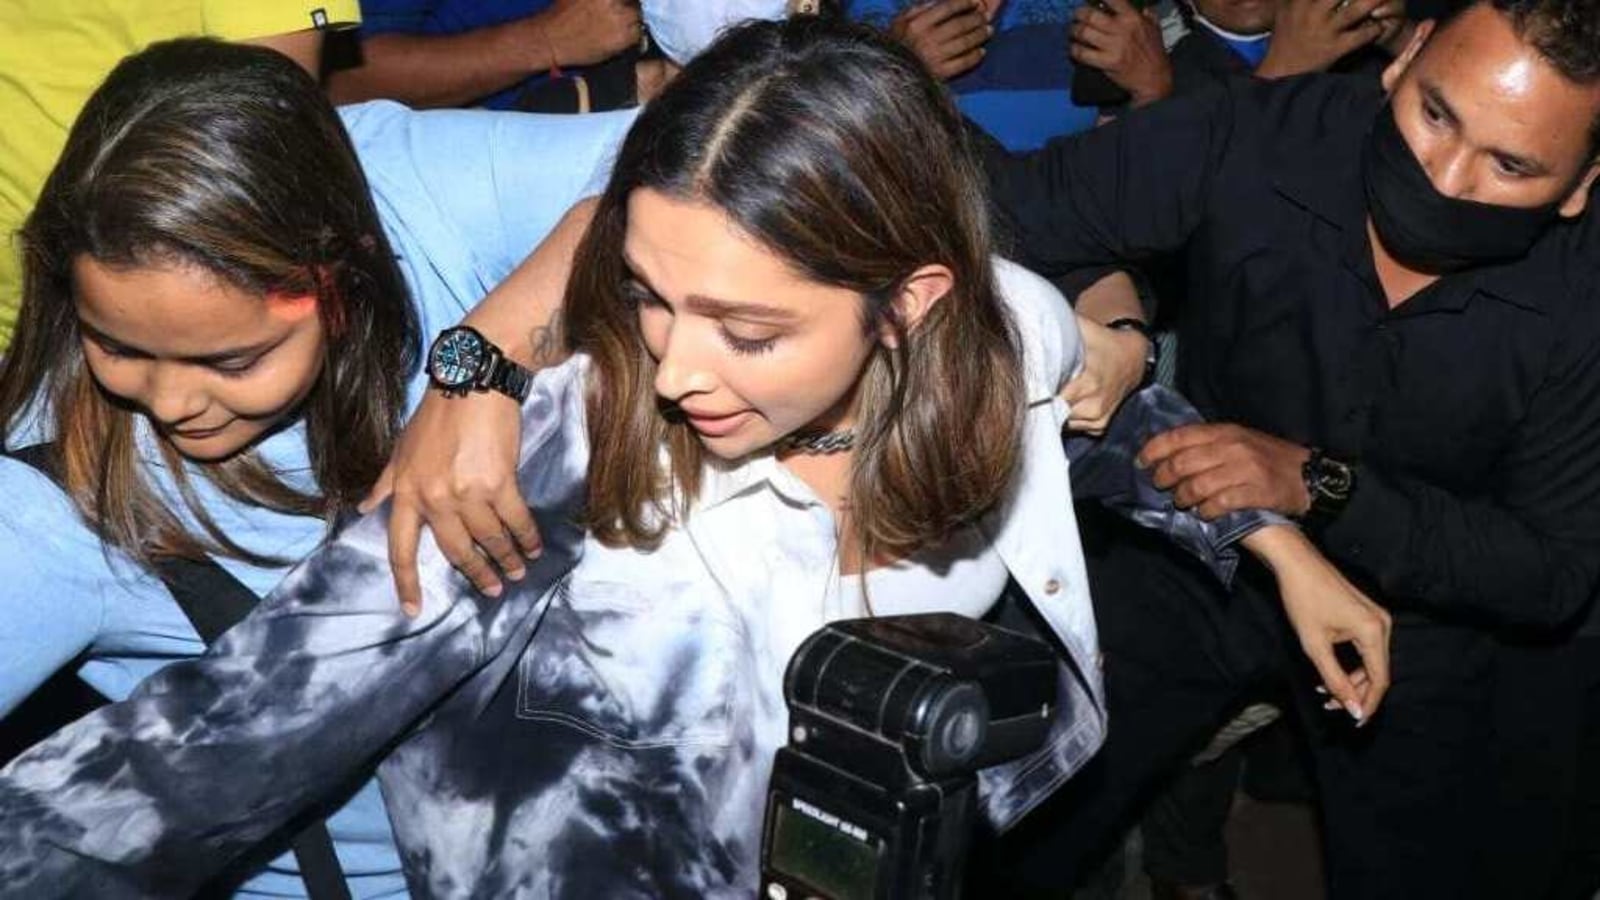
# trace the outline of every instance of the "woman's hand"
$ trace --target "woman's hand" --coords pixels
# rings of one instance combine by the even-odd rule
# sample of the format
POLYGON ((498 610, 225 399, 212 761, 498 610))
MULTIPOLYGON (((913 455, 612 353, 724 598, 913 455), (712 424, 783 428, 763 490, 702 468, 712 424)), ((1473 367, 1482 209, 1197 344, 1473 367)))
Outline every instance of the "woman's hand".
POLYGON ((1275 524, 1256 531, 1244 540, 1244 545, 1264 561, 1275 574, 1286 613, 1327 692, 1361 725, 1372 718, 1390 685, 1389 649, 1392 624, 1389 614, 1348 581, 1296 527, 1275 524), (1336 657, 1335 647, 1343 642, 1353 644, 1361 659, 1361 667, 1347 673, 1336 657))
POLYGON ((536 558, 542 549, 541 538, 531 512, 519 492, 515 476, 520 452, 520 408, 514 400, 493 392, 448 398, 431 389, 400 437, 388 464, 360 509, 367 513, 390 497, 389 556, 402 609, 412 617, 422 609, 417 553, 422 526, 428 525, 443 555, 483 593, 494 598, 502 592, 501 574, 515 582, 525 575, 524 557, 536 558))
POLYGON ((1103 434, 1112 417, 1125 399, 1140 387, 1144 376, 1149 339, 1135 330, 1112 330, 1080 314, 1076 317, 1085 347, 1084 368, 1069 381, 1060 394, 1069 406, 1068 428, 1073 431, 1093 435, 1103 434))

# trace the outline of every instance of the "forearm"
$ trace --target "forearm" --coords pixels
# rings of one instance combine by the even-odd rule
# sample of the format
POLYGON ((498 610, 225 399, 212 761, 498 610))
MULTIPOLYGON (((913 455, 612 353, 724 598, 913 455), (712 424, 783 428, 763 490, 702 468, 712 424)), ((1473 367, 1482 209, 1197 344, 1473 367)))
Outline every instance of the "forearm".
POLYGON ((1570 535, 1558 537, 1535 527, 1511 509, 1488 498, 1465 498, 1416 478, 1361 465, 1349 506, 1323 530, 1320 542, 1331 558, 1371 579, 1385 596, 1446 612, 1524 625, 1560 626, 1585 609, 1600 578, 1600 541, 1570 535))
POLYGON ((596 208, 597 200, 587 199, 575 205, 531 254, 464 319, 464 323, 476 328, 518 363, 534 369, 545 368, 560 362, 567 354, 559 329, 565 292, 575 254, 596 208))
POLYGON ((308 29, 300 31, 271 35, 244 41, 242 43, 263 46, 278 51, 297 63, 315 79, 320 77, 324 39, 324 32, 316 29, 308 29))
POLYGON ((1300 529, 1288 524, 1272 524, 1253 531, 1239 543, 1276 575, 1280 576, 1291 568, 1312 563, 1327 565, 1327 561, 1300 529))
MULTIPOLYGON (((128 700, 92 713, 17 759, 0 774, 0 883, 28 897, 186 895, 235 858, 350 782, 483 662, 489 652, 484 612, 467 591, 452 588, 448 570, 435 565, 423 614, 413 620, 400 614, 381 551, 382 528, 368 521, 362 547, 343 539, 295 571, 274 594, 203 657, 171 665, 146 681, 128 700)), ((495 616, 525 614, 553 579, 540 570, 494 609, 495 616)))
POLYGON ((1130 274, 1120 270, 1105 276, 1080 293, 1074 303, 1074 308, 1079 315, 1101 325, 1127 318, 1146 320, 1146 314, 1142 300, 1130 274))
POLYGON ((328 91, 335 103, 351 103, 374 99, 395 99, 417 108, 450 107, 465 105, 518 83, 531 76, 563 63, 541 23, 541 15, 452 35, 379 34, 362 40, 362 65, 330 73, 328 91))

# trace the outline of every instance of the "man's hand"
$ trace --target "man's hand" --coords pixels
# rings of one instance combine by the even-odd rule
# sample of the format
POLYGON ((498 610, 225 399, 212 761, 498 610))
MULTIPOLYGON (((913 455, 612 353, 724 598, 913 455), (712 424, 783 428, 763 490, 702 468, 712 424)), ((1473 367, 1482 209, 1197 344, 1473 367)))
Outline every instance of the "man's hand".
POLYGON ((933 74, 940 79, 949 79, 969 71, 981 61, 985 52, 984 46, 993 34, 990 5, 980 0, 935 0, 909 7, 899 14, 890 25, 890 34, 911 48, 933 74))
POLYGON ((1393 34, 1403 19, 1404 9, 1402 0, 1286 0, 1278 12, 1268 53, 1256 70, 1258 77, 1278 78, 1324 70, 1349 53, 1393 34))
POLYGON ((1130 106, 1142 106, 1170 95, 1173 89, 1172 68, 1163 44, 1160 27, 1152 9, 1142 12, 1132 6, 1129 0, 1104 0, 1098 6, 1096 2, 1085 3, 1074 12, 1069 54, 1075 62, 1100 69, 1115 83, 1130 93, 1130 106))
POLYGON ((1143 378, 1149 341, 1145 336, 1134 330, 1112 330, 1080 314, 1076 317, 1085 347, 1084 368, 1066 385, 1060 394, 1069 406, 1068 428, 1073 431, 1093 435, 1103 434, 1110 420, 1127 396, 1139 388, 1143 378))
POLYGON ((1377 710, 1390 684, 1390 658, 1391 616, 1347 580, 1298 529, 1284 524, 1262 528, 1245 538, 1244 545, 1274 572, 1286 613, 1303 648, 1323 682, 1324 690, 1360 725, 1365 724, 1377 710), (1334 650, 1341 643, 1351 643, 1361 657, 1361 668, 1346 673, 1334 650))
POLYGON ((535 54, 553 54, 551 64, 580 66, 599 63, 638 43, 642 28, 639 4, 634 0, 556 0, 546 11, 527 20, 536 25, 535 39, 542 38, 549 46, 535 48, 535 54))
POLYGON ((427 525, 444 556, 484 594, 497 597, 502 591, 500 572, 515 582, 525 575, 524 557, 537 558, 543 544, 532 514, 519 492, 515 476, 520 450, 520 412, 515 400, 491 393, 446 398, 431 389, 405 428, 382 475, 360 508, 367 513, 392 496, 389 524, 389 555, 401 607, 410 616, 422 609, 417 554, 422 526, 427 525))
POLYGON ((1310 497, 1304 482, 1303 467, 1310 454, 1309 449, 1258 431, 1234 424, 1197 424, 1175 428, 1151 439, 1139 454, 1138 464, 1151 469, 1155 486, 1173 491, 1176 504, 1209 520, 1237 510, 1252 508, 1267 509, 1289 516, 1303 515, 1310 507, 1310 497))

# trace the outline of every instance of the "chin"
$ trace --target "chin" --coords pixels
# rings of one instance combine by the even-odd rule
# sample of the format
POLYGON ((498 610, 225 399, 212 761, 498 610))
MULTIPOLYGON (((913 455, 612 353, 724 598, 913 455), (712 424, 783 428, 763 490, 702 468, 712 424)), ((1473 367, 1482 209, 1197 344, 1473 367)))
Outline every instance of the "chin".
POLYGON ((167 440, 178 453, 188 460, 199 463, 215 463, 224 461, 246 450, 260 435, 237 436, 227 433, 204 438, 190 439, 175 435, 168 435, 167 440))

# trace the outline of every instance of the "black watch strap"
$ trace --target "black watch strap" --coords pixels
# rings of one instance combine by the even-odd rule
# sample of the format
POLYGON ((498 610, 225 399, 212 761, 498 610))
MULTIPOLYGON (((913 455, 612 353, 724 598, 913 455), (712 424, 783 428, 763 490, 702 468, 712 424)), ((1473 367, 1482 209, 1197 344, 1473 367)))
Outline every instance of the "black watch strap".
POLYGON ((494 390, 521 402, 525 400, 531 388, 534 375, 532 371, 507 358, 503 353, 496 352, 493 357, 481 382, 483 390, 494 390))
POLYGON ((1147 340, 1144 372, 1141 381, 1141 386, 1150 384, 1155 376, 1159 360, 1159 344, 1153 329, 1148 323, 1140 319, 1131 317, 1122 317, 1105 323, 1105 327, 1112 330, 1125 330, 1137 332, 1147 340))

